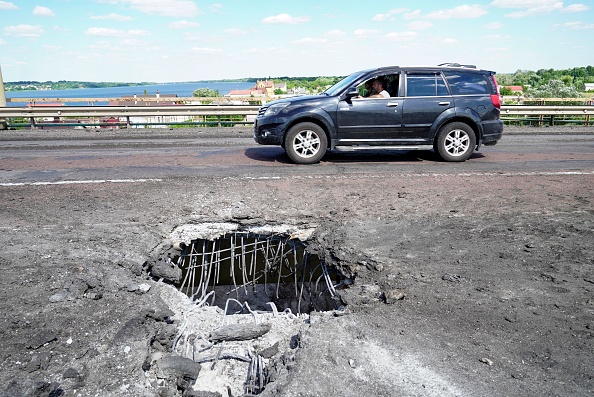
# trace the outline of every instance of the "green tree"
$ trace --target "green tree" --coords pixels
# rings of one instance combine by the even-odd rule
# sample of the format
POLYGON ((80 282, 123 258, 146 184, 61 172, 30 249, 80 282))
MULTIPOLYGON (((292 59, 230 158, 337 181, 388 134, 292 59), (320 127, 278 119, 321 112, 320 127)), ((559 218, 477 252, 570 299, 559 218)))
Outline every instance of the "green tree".
POLYGON ((572 86, 567 86, 563 81, 559 80, 552 80, 546 84, 536 88, 531 88, 526 91, 525 96, 529 97, 540 98, 576 98, 580 96, 576 88, 572 86))
POLYGON ((200 88, 194 91, 193 92, 193 96, 196 97, 217 97, 220 95, 219 94, 218 90, 214 90, 209 88, 200 88))
POLYGON ((501 95, 508 96, 513 95, 513 91, 510 89, 512 88, 500 86, 500 93, 501 95))

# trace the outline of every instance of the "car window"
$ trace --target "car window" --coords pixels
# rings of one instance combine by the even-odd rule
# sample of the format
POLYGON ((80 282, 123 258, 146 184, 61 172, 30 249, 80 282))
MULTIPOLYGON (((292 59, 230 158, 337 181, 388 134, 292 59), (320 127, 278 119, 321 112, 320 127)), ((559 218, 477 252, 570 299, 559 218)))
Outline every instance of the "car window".
POLYGON ((462 95, 485 94, 490 92, 490 87, 487 79, 485 75, 477 73, 473 73, 453 71, 446 71, 444 73, 453 95, 462 95))
POLYGON ((444 96, 449 95, 446 85, 441 75, 433 74, 416 74, 412 73, 407 75, 407 96, 444 96))
POLYGON ((373 80, 378 78, 382 80, 384 84, 383 89, 387 91, 390 95, 390 97, 397 97, 398 95, 399 83, 400 73, 390 74, 375 76, 366 80, 357 86, 357 90, 358 89, 361 96, 364 97, 368 96, 369 92, 370 85, 366 85, 366 83, 371 83, 373 80))

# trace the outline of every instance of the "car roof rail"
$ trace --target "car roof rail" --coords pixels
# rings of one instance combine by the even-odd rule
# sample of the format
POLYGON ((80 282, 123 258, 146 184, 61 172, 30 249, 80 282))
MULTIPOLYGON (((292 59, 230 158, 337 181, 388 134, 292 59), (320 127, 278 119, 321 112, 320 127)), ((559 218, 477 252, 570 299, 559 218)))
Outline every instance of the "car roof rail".
POLYGON ((455 63, 443 63, 438 65, 438 66, 443 67, 454 67, 469 68, 476 69, 476 65, 463 64, 455 63))

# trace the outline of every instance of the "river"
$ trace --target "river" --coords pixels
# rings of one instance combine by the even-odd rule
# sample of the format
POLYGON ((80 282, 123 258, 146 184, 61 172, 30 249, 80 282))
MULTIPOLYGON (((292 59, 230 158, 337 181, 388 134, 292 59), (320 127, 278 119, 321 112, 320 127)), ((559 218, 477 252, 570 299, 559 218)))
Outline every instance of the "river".
MULTIPOLYGON (((141 95, 145 92, 150 95, 154 95, 158 92, 160 95, 169 94, 175 94, 179 97, 191 97, 194 90, 201 88, 209 88, 218 91, 221 96, 228 94, 232 90, 241 90, 248 89, 254 86, 256 82, 198 82, 194 83, 169 83, 149 85, 129 86, 94 88, 86 88, 59 90, 38 90, 16 91, 6 91, 6 99, 31 98, 119 98, 123 96, 141 95)), ((24 106, 28 103, 22 102, 15 102, 9 101, 6 106, 24 106)), ((70 102, 67 105, 80 105, 80 103, 70 102)), ((97 106, 102 103, 96 103, 97 106)))

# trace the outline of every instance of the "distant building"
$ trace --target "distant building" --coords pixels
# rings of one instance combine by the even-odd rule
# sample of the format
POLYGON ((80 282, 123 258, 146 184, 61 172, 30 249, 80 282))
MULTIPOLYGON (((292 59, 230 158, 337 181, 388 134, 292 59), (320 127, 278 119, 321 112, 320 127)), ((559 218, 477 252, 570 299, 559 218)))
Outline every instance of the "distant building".
POLYGON ((584 91, 588 92, 589 91, 594 91, 594 83, 585 83, 584 86, 584 91))
POLYGON ((257 80, 256 85, 250 89, 244 90, 230 90, 228 97, 240 97, 251 96, 256 97, 269 96, 273 96, 275 91, 279 89, 286 93, 287 89, 286 83, 279 83, 275 84, 272 80, 257 80))
POLYGON ((287 87, 286 83, 275 83, 274 86, 274 90, 280 90, 284 93, 288 92, 287 91, 287 87))
POLYGON ((266 95, 271 96, 274 94, 274 82, 271 80, 257 80, 255 88, 255 89, 265 93, 264 94, 266 95))
POLYGON ((507 88, 511 90, 513 94, 522 94, 523 92, 523 87, 521 86, 505 86, 505 88, 507 88))
POLYGON ((177 99, 178 98, 177 94, 164 94, 162 95, 157 92, 153 95, 146 94, 140 95, 122 96, 120 100, 114 100, 109 102, 109 106, 169 106, 181 104, 177 99))
POLYGON ((303 87, 296 87, 291 90, 291 92, 292 94, 297 95, 307 95, 310 93, 309 90, 303 87))
POLYGON ((231 97, 239 97, 248 96, 252 95, 252 90, 250 89, 246 89, 248 90, 230 90, 229 95, 231 97))

